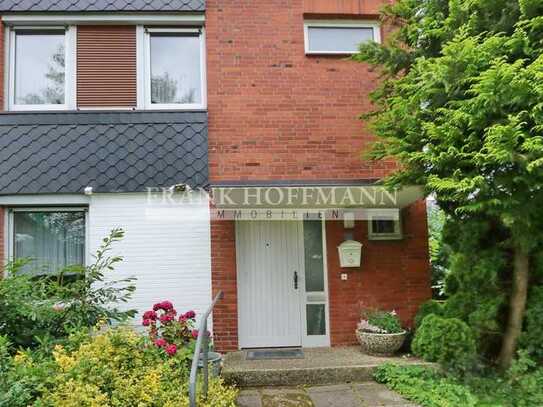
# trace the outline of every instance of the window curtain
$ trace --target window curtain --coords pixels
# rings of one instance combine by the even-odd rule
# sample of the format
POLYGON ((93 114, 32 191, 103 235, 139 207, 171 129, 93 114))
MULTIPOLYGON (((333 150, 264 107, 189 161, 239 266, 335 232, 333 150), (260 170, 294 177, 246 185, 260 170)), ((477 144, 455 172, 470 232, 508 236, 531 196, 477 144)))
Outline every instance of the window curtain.
POLYGON ((26 266, 24 271, 37 275, 50 274, 60 271, 70 265, 84 265, 85 247, 85 212, 14 212, 14 259, 27 258, 33 260, 26 266))

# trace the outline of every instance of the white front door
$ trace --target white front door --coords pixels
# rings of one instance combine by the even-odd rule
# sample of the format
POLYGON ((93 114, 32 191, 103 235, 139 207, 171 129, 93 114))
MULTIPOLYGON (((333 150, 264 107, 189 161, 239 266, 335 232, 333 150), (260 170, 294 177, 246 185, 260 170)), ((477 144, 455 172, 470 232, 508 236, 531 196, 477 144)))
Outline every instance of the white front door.
POLYGON ((301 346, 301 335, 299 281, 295 284, 295 277, 299 278, 301 266, 300 254, 299 222, 261 221, 243 221, 237 223, 236 236, 238 279, 238 291, 239 335, 240 347, 245 348, 301 346))
POLYGON ((329 346, 327 315, 327 289, 321 223, 288 221, 238 221, 236 227, 236 240, 238 299, 238 314, 239 344, 240 348, 310 346, 329 346))

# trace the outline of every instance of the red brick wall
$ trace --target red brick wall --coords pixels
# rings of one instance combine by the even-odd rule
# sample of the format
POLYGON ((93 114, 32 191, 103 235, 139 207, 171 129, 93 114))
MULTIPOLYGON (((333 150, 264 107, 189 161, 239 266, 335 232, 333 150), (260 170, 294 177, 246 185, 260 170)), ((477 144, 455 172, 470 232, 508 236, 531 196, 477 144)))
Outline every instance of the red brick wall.
POLYGON ((332 345, 347 345, 356 343, 354 330, 360 317, 361 306, 376 307, 387 310, 396 310, 405 325, 410 325, 421 303, 431 298, 426 217, 426 206, 424 201, 420 201, 405 209, 402 213, 404 239, 397 241, 368 241, 367 236, 367 222, 357 222, 354 231, 354 239, 363 243, 361 269, 340 268, 337 247, 344 239, 345 230, 342 222, 333 221, 326 224, 331 338, 332 345), (341 273, 348 273, 348 280, 343 282, 340 278, 341 273))
MULTIPOLYGON (((365 65, 346 60, 342 57, 305 56, 303 27, 304 15, 313 17, 359 13, 352 18, 376 13, 379 1, 334 0, 325 2, 318 0, 208 0, 206 15, 210 182, 249 180, 349 180, 382 178, 394 168, 394 162, 374 162, 362 161, 361 156, 373 139, 365 124, 358 119, 359 115, 370 110, 369 93, 377 86, 378 74, 365 65)), ((331 324, 331 340, 334 345, 353 343, 360 302, 396 309, 406 323, 410 322, 419 304, 430 296, 427 250, 426 214, 424 203, 418 203, 404 212, 406 239, 399 242, 367 242, 367 223, 358 223, 354 236, 364 243, 364 264, 361 271, 349 272, 349 281, 341 282, 337 246, 343 239, 343 226, 341 222, 327 223, 331 324)), ((235 244, 235 228, 232 222, 217 221, 212 224, 212 282, 214 292, 222 288, 227 295, 214 312, 215 344, 220 351, 237 350, 237 302, 235 244)))
POLYGON ((213 327, 214 345, 220 352, 238 350, 238 344, 237 297, 237 279, 236 258, 235 235, 235 223, 232 221, 211 221, 211 228, 212 277, 213 297, 222 289, 225 297, 216 304, 213 315, 213 327))
POLYGON ((208 85, 210 178, 212 182, 246 179, 254 180, 277 179, 346 179, 379 178, 391 171, 392 163, 361 161, 361 152, 366 150, 372 136, 357 116, 370 109, 369 92, 375 88, 379 76, 366 65, 346 60, 342 57, 307 57, 304 51, 303 15, 304 11, 303 0, 207 0, 206 20, 208 58, 207 67, 208 85))
MULTIPOLYGON (((387 310, 396 310, 405 325, 410 326, 420 304, 431 298, 426 215, 426 206, 424 201, 420 201, 403 210, 402 214, 404 239, 397 241, 368 241, 367 236, 367 222, 357 221, 354 231, 354 239, 363 243, 361 269, 340 268, 337 247, 344 240, 346 231, 343 226, 343 222, 333 221, 326 222, 327 259, 331 342, 333 346, 356 344, 354 331, 360 316, 361 306, 376 307, 387 310), (348 281, 341 281, 341 273, 348 273, 348 281)), ((235 238, 235 227, 232 221, 214 221, 212 225, 212 252, 213 288, 214 294, 222 289, 225 293, 224 299, 218 303, 214 312, 214 342, 217 349, 222 352, 238 350, 237 292, 235 238)))
POLYGON ((385 1, 381 0, 304 0, 304 14, 350 15, 348 16, 357 15, 361 15, 365 16, 378 15, 382 6, 385 1))

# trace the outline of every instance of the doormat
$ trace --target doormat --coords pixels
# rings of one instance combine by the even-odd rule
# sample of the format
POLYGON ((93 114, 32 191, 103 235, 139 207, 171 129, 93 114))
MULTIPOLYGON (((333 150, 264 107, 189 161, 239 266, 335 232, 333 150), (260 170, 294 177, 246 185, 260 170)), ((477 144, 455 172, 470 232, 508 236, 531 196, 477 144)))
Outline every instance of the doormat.
POLYGON ((284 359, 304 359, 304 354, 301 348, 290 348, 288 349, 279 349, 257 350, 247 351, 246 356, 246 360, 261 360, 284 359))

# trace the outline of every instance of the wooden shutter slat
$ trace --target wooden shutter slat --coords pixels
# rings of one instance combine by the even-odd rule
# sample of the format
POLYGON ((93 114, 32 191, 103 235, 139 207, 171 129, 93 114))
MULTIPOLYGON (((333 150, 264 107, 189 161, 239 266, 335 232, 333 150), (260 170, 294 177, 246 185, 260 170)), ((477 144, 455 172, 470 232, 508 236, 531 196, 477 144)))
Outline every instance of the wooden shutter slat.
POLYGON ((77 37, 77 102, 79 107, 135 107, 137 103, 136 64, 136 26, 86 26, 78 26, 77 37))

